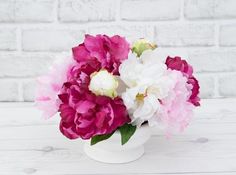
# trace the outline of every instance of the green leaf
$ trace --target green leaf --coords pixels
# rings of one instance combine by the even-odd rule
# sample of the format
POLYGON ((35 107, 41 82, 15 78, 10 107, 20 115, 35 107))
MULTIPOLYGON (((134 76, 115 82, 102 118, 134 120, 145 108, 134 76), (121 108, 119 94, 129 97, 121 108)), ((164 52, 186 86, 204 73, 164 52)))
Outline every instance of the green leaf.
POLYGON ((98 135, 97 135, 93 137, 92 136, 91 143, 89 144, 94 145, 99 142, 105 140, 109 138, 113 135, 114 132, 110 134, 98 135))
POLYGON ((125 124, 119 128, 119 130, 121 134, 121 141, 122 145, 123 145, 128 142, 131 137, 135 132, 136 130, 136 126, 134 126, 130 124, 125 124))

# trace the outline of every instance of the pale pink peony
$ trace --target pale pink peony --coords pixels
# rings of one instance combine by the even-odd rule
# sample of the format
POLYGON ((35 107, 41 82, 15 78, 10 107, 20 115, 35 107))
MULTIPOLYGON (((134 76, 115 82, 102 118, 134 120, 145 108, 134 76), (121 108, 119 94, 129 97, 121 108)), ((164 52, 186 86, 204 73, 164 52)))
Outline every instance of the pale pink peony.
POLYGON ((46 75, 38 78, 37 81, 37 88, 35 101, 38 108, 39 109, 43 111, 43 117, 47 119, 51 117, 57 113, 59 108, 60 103, 61 103, 59 99, 58 100, 58 95, 62 87, 63 83, 67 81, 67 78, 69 74, 69 72, 73 65, 76 63, 72 57, 57 60, 51 68, 50 72, 46 75))
POLYGON ((188 100, 191 94, 191 88, 187 83, 187 78, 183 76, 180 72, 173 70, 169 70, 169 75, 172 79, 172 81, 176 83, 175 84, 174 88, 171 90, 166 98, 160 100, 161 105, 160 109, 157 114, 156 121, 155 121, 157 125, 162 126, 166 130, 167 136, 171 134, 172 132, 177 131, 183 131, 188 125, 191 119, 192 118, 194 105, 192 103, 188 102, 188 100))
POLYGON ((176 70, 182 72, 184 76, 186 76, 188 79, 187 83, 190 84, 191 84, 192 88, 191 89, 192 92, 189 98, 189 102, 190 102, 196 106, 199 106, 200 104, 200 98, 198 97, 199 93, 200 86, 199 85, 197 80, 193 75, 193 70, 192 66, 188 64, 186 60, 181 59, 181 57, 176 57, 172 58, 168 56, 166 60, 166 64, 169 69, 176 70))

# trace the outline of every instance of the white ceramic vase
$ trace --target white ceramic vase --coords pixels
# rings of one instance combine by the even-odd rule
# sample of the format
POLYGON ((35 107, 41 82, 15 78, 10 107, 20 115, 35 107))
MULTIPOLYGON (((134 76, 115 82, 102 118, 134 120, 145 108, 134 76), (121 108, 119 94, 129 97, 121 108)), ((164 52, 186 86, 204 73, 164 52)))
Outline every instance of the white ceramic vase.
POLYGON ((144 153, 144 144, 151 136, 151 134, 150 127, 146 124, 138 128, 134 134, 130 139, 125 145, 121 145, 121 136, 119 132, 117 131, 108 139, 91 146, 90 143, 90 139, 89 141, 85 141, 84 148, 86 155, 95 160, 100 162, 109 163, 125 163, 133 161, 141 157, 144 153))

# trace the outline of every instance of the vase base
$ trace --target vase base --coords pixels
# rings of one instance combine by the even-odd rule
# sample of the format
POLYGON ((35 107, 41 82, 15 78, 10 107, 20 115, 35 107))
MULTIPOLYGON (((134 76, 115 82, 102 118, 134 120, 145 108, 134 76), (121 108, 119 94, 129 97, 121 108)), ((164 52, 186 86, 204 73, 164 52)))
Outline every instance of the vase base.
POLYGON ((125 163, 137 160, 139 158, 144 154, 144 149, 143 145, 140 146, 135 148, 129 149, 116 150, 102 149, 100 147, 96 147, 96 145, 92 146, 88 144, 84 144, 84 151, 88 157, 89 157, 94 160, 105 163, 125 163))

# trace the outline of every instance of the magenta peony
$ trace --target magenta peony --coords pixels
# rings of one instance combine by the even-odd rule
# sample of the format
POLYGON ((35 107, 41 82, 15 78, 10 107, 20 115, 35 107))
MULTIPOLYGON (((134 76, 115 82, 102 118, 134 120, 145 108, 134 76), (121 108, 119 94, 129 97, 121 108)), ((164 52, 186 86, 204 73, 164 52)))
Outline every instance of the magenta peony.
POLYGON ((188 64, 186 60, 182 60, 181 57, 175 56, 177 57, 172 58, 168 56, 166 60, 166 63, 167 67, 173 70, 177 70, 182 72, 183 73, 188 77, 192 76, 193 72, 193 70, 192 66, 188 64))
POLYGON ((71 139, 81 138, 84 139, 88 139, 96 135, 109 134, 113 132, 120 126, 130 121, 127 111, 122 99, 118 97, 113 99, 109 97, 103 96, 97 96, 90 91, 89 91, 88 87, 90 80, 90 75, 94 72, 100 70, 101 64, 95 59, 90 59, 88 62, 74 67, 71 70, 71 75, 68 82, 64 83, 64 85, 60 95, 59 96, 61 103, 59 110, 61 118, 60 129, 63 134, 67 137, 71 139))
POLYGON ((59 110, 61 117, 60 129, 63 134, 67 137, 71 139, 81 138, 84 139, 89 139, 96 135, 109 134, 113 132, 120 126, 130 121, 129 120, 128 114, 124 104, 121 98, 117 97, 114 99, 104 96, 97 96, 86 89, 82 89, 77 85, 70 83, 65 83, 64 88, 65 92, 59 95, 60 100, 61 99, 62 103, 60 106, 59 110))
POLYGON ((166 60, 166 64, 169 69, 180 71, 184 74, 183 75, 187 77, 188 79, 187 83, 192 85, 192 89, 191 90, 192 92, 190 96, 189 101, 190 102, 196 106, 198 106, 200 105, 199 100, 200 102, 200 98, 198 97, 199 93, 199 88, 200 88, 197 80, 193 75, 193 70, 192 66, 188 64, 186 60, 182 60, 181 57, 176 57, 172 58, 168 56, 166 60))
POLYGON ((117 35, 113 36, 114 37, 109 37, 105 35, 98 35, 94 36, 90 35, 86 35, 85 38, 84 43, 83 43, 76 47, 72 48, 74 59, 79 63, 90 60, 95 58, 96 59, 101 63, 101 67, 116 75, 119 75, 118 70, 119 66, 124 59, 127 59, 129 51, 130 51, 129 43, 124 38, 117 35))
POLYGON ((199 92, 200 87, 198 82, 196 78, 192 76, 193 77, 189 77, 187 83, 192 85, 192 87, 191 91, 192 91, 191 95, 189 99, 189 103, 190 102, 196 106, 198 106, 201 104, 199 103, 200 99, 199 96, 198 98, 199 92))

